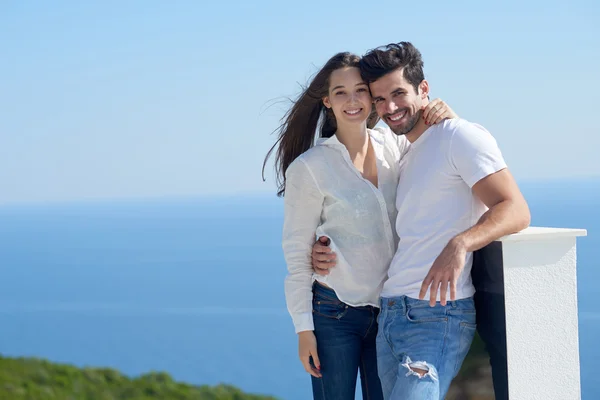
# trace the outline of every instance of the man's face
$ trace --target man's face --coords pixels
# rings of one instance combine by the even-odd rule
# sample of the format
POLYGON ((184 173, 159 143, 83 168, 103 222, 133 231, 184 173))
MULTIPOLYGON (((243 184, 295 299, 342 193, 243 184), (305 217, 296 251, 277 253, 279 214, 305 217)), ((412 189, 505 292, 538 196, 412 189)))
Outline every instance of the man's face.
POLYGON ((417 92, 413 86, 404 79, 403 69, 398 69, 373 82, 369 85, 376 110, 378 115, 391 129, 396 135, 403 135, 409 133, 415 126, 419 120, 422 108, 426 105, 428 92, 428 85, 425 80, 420 84, 417 92))

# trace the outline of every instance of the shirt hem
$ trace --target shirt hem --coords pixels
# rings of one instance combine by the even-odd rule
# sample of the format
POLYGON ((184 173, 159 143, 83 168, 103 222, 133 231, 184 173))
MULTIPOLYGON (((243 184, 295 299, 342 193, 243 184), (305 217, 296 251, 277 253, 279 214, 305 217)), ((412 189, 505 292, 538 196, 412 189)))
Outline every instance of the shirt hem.
MULTIPOLYGON (((387 298, 387 299, 400 297, 405 296, 413 299, 418 300, 420 291, 411 291, 409 292, 402 292, 398 294, 384 293, 381 294, 381 298, 387 298)), ((457 292, 455 300, 461 300, 473 297, 475 293, 474 289, 468 290, 464 289, 457 292)), ((429 300, 429 291, 425 296, 424 300, 429 300)), ((448 291, 447 296, 448 301, 450 295, 448 291)), ((436 301, 440 301, 439 294, 436 301)))

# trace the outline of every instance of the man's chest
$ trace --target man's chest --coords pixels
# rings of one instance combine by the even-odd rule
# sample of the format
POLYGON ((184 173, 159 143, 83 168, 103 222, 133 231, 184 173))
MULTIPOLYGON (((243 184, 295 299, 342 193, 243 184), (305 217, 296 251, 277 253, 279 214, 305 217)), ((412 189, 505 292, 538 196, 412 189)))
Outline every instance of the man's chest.
POLYGON ((427 218, 432 215, 442 215, 447 208, 469 194, 470 190, 453 165, 447 153, 441 148, 434 147, 410 152, 404 157, 399 166, 399 181, 396 199, 396 205, 400 218, 411 220, 421 217, 427 218))

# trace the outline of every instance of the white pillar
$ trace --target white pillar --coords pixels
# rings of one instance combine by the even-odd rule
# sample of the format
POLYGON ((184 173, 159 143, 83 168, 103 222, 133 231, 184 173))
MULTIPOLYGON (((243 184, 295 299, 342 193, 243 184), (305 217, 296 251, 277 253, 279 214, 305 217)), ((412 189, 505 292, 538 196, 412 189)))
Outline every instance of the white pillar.
POLYGON ((501 239, 502 245, 506 315, 508 373, 510 400, 562 400, 581 399, 578 330, 577 286, 576 269, 576 236, 586 236, 586 230, 531 227, 517 234, 507 236, 501 239))

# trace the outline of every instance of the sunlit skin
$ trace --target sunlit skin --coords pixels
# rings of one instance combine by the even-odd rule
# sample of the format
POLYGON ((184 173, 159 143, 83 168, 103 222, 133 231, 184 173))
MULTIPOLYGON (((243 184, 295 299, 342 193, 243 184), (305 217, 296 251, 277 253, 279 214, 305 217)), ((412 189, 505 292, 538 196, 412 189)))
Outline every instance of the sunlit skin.
POLYGON ((370 84, 370 88, 377 115, 398 135, 405 135, 409 141, 414 142, 428 127, 422 117, 422 111, 429 103, 428 97, 429 93, 429 86, 427 81, 423 80, 418 86, 418 92, 404 77, 403 69, 397 69, 374 82, 370 84))
POLYGON ((338 134, 341 133, 347 136, 346 132, 349 130, 362 133, 362 137, 366 137, 366 121, 371 111, 372 105, 372 101, 368 86, 361 77, 359 69, 354 67, 349 67, 333 71, 330 77, 330 86, 328 96, 323 98, 324 105, 332 110, 335 116, 338 127, 338 134))

